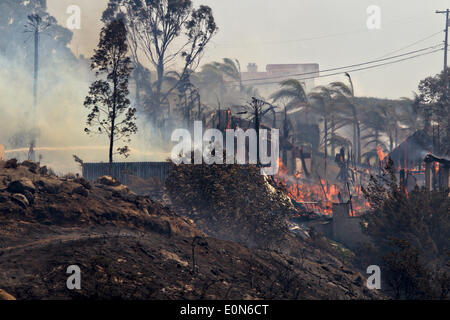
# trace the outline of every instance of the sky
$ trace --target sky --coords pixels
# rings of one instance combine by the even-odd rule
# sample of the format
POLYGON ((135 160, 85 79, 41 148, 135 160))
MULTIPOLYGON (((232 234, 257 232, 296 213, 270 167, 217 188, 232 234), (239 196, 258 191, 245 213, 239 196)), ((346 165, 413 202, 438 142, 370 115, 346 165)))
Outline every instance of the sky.
MULTIPOLYGON (((194 0, 194 5, 207 5, 212 8, 219 30, 208 47, 202 62, 218 61, 225 57, 238 59, 244 68, 250 62, 256 63, 262 72, 267 64, 288 63, 318 63, 321 70, 362 63, 380 58, 389 54, 396 55, 440 44, 444 41, 445 16, 434 11, 446 9, 450 4, 447 0, 272 0, 194 0), (366 21, 372 17, 367 12, 367 8, 374 5, 380 8, 380 29, 369 29, 366 21)), ((443 50, 435 53, 378 68, 351 73, 357 96, 370 96, 382 98, 399 98, 412 95, 421 79, 439 73, 443 67, 443 50)), ((101 26, 100 18, 108 0, 47 0, 49 12, 56 17, 60 24, 65 25, 69 15, 66 11, 70 5, 78 5, 81 10, 81 30, 75 30, 71 48, 75 54, 91 55, 98 41, 98 34, 101 26)), ((317 79, 316 85, 324 85, 333 81, 346 81, 343 75, 317 79)))

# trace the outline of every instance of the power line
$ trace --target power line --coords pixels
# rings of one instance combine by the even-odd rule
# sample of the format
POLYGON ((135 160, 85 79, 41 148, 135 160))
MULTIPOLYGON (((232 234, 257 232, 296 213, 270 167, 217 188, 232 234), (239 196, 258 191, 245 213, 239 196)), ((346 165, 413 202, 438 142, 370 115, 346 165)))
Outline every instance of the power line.
MULTIPOLYGON (((333 38, 353 34, 371 32, 366 28, 360 28, 351 30, 332 34, 328 34, 312 37, 302 38, 283 40, 263 41, 259 42, 248 42, 244 45, 232 45, 232 42, 216 43, 215 42, 215 46, 227 48, 238 48, 251 46, 258 45, 266 45, 281 44, 292 43, 317 40, 333 38)), ((396 20, 386 23, 387 25, 394 24, 398 24, 403 25, 402 21, 406 21, 407 25, 409 23, 417 22, 416 17, 408 17, 410 18, 396 20)), ((419 20, 425 20, 425 18, 419 20)))
MULTIPOLYGON (((351 70, 343 71, 324 75, 320 75, 315 77, 310 77, 298 79, 299 80, 305 80, 314 79, 332 76, 336 75, 343 74, 346 72, 353 72, 365 70, 379 67, 387 65, 393 64, 412 59, 422 56, 428 55, 443 50, 442 48, 410 57, 409 57, 393 61, 386 62, 384 63, 371 66, 364 67, 351 70)), ((279 81, 276 81, 272 82, 266 82, 258 83, 255 85, 271 84, 275 84, 279 83, 279 81)), ((292 77, 295 75, 292 75, 288 77, 292 77)), ((340 69, 344 68, 342 67, 343 68, 338 68, 340 69)))
POLYGON ((417 44, 427 40, 443 32, 442 31, 442 30, 439 31, 430 35, 426 37, 421 39, 414 42, 409 45, 403 47, 399 49, 395 50, 377 58, 377 59, 382 58, 383 58, 392 54, 395 53, 399 52, 403 50, 411 47, 417 44))
MULTIPOLYGON (((367 64, 371 64, 401 57, 428 50, 433 49, 437 47, 442 46, 442 44, 432 46, 412 51, 398 55, 386 58, 374 60, 366 62, 345 66, 316 71, 294 74, 278 76, 263 78, 248 79, 242 80, 242 82, 257 81, 270 80, 275 79, 286 78, 286 76, 290 77, 294 77, 314 74, 339 70, 362 66, 367 64)), ((317 78, 321 76, 312 77, 312 78, 317 78)), ((239 82, 237 81, 229 81, 232 82, 239 82)))

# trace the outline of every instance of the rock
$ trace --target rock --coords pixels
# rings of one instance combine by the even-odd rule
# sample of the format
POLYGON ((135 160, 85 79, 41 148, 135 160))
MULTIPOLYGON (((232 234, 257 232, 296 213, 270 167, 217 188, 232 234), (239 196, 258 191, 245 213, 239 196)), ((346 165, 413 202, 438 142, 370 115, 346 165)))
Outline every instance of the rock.
POLYGON ((16 300, 16 298, 5 291, 1 289, 0 290, 0 300, 16 300))
POLYGON ((25 191, 30 191, 28 192, 34 193, 35 191, 35 187, 33 183, 30 179, 26 178, 21 178, 21 179, 13 181, 9 184, 7 190, 11 193, 17 193, 24 194, 25 191))
POLYGON ((111 186, 119 186, 121 185, 120 181, 110 176, 103 176, 99 178, 98 177, 97 183, 98 183, 102 185, 111 186))
POLYGON ((91 183, 86 179, 82 177, 78 178, 73 181, 75 182, 82 185, 82 186, 88 190, 91 190, 92 188, 91 183))
POLYGON ((130 191, 128 187, 124 185, 120 185, 116 186, 109 186, 105 188, 105 189, 117 194, 124 195, 128 194, 130 191))
POLYGON ((81 195, 85 197, 88 197, 89 196, 89 192, 85 187, 81 186, 80 186, 76 188, 72 191, 72 193, 81 195))
POLYGON ((358 286, 362 286, 363 282, 363 280, 361 276, 359 276, 354 280, 354 284, 358 286))
POLYGON ((48 174, 48 170, 47 166, 44 166, 39 169, 39 174, 42 175, 46 175, 48 174))
POLYGON ((25 190, 23 194, 26 198, 31 206, 32 205, 34 204, 34 195, 30 192, 26 190, 25 190))
POLYGON ((28 167, 29 171, 33 173, 37 173, 39 168, 39 165, 36 163, 29 160, 26 160, 21 163, 22 166, 28 167))
POLYGON ((17 159, 11 159, 7 161, 5 165, 5 168, 12 168, 14 169, 18 167, 18 163, 17 159))
POLYGON ((9 199, 9 198, 6 194, 0 193, 0 203, 4 203, 8 201, 9 199))
POLYGON ((39 188, 44 192, 51 194, 56 194, 60 193, 61 189, 62 181, 55 179, 41 177, 39 181, 36 182, 37 185, 41 187, 39 188))
POLYGON ((18 204, 23 208, 25 209, 29 206, 29 202, 25 195, 18 193, 11 195, 11 199, 18 204))
MULTIPOLYGON (((58 193, 63 193, 72 194, 74 189, 80 186, 79 184, 74 184, 73 182, 63 181, 57 188, 58 193)), ((43 189, 44 191, 44 188, 43 189)))

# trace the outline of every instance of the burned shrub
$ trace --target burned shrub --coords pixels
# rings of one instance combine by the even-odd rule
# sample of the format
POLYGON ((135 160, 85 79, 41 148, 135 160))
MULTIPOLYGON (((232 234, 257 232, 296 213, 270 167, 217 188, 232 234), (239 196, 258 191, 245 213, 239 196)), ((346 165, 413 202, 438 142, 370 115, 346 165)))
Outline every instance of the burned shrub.
POLYGON ((372 209, 362 217, 366 232, 373 241, 371 245, 367 244, 364 248, 369 249, 362 255, 361 266, 366 261, 379 264, 385 272, 388 290, 396 299, 435 299, 448 298, 448 286, 445 285, 450 273, 448 262, 450 226, 450 217, 449 213, 450 201, 448 190, 436 191, 430 191, 416 187, 413 191, 408 193, 397 184, 393 169, 393 162, 389 160, 381 175, 371 178, 369 185, 363 191, 372 209))
POLYGON ((288 231, 285 218, 295 211, 290 200, 276 183, 266 176, 260 175, 260 167, 249 165, 245 166, 237 165, 203 165, 174 165, 166 182, 166 187, 173 204, 178 208, 180 213, 184 213, 196 221, 197 225, 210 235, 228 240, 237 241, 255 247, 273 248, 280 242, 288 231))
POLYGON ((30 172, 31 172, 36 174, 38 171, 40 167, 39 168, 39 164, 29 160, 26 160, 22 162, 21 165, 28 168, 30 172))
POLYGON ((81 177, 74 179, 74 182, 82 185, 85 189, 90 190, 92 189, 92 186, 90 182, 86 179, 82 177, 81 177))
POLYGON ((26 178, 20 178, 22 179, 12 181, 8 186, 7 189, 10 193, 17 193, 24 194, 25 191, 28 191, 34 193, 36 189, 35 185, 33 183, 30 179, 26 178))
POLYGON ((10 168, 14 169, 18 167, 18 163, 17 159, 11 159, 7 161, 6 160, 5 167, 6 169, 10 168))

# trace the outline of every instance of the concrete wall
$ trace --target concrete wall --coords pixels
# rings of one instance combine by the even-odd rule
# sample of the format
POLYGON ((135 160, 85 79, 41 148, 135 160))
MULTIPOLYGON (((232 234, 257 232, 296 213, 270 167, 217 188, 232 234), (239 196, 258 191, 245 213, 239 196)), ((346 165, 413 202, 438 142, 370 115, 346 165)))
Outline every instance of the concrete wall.
POLYGON ((350 248, 354 248, 359 242, 367 241, 368 237, 362 232, 361 224, 360 226, 361 221, 360 217, 354 217, 350 216, 350 205, 347 203, 333 203, 332 234, 333 241, 334 240, 341 243, 350 248))

